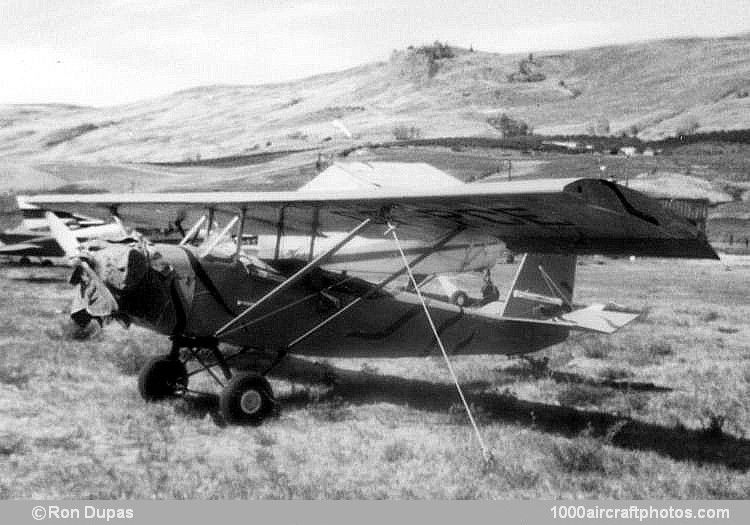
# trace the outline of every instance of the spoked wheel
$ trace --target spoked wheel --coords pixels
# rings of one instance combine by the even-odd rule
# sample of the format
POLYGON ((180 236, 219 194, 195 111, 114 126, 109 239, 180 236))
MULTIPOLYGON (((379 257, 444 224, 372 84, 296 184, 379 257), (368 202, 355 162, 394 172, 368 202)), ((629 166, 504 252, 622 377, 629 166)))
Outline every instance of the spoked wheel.
POLYGON ((185 365, 179 360, 166 357, 156 357, 149 360, 140 372, 138 382, 139 391, 143 399, 147 401, 158 401, 176 395, 178 391, 187 387, 188 381, 187 371, 185 365))
POLYGON ((237 375, 229 382, 222 392, 220 398, 220 407, 221 413, 227 423, 258 426, 272 411, 274 406, 273 393, 270 385, 264 377, 254 373, 237 375))

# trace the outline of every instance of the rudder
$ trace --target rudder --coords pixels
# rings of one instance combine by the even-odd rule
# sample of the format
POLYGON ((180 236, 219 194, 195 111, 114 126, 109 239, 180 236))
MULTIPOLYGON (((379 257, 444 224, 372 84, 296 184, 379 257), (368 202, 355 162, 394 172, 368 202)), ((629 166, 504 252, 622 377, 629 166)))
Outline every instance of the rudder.
POLYGON ((529 253, 524 256, 517 272, 503 310, 502 317, 534 319, 545 319, 571 311, 573 306, 573 299, 576 263, 576 255, 539 254, 529 253))

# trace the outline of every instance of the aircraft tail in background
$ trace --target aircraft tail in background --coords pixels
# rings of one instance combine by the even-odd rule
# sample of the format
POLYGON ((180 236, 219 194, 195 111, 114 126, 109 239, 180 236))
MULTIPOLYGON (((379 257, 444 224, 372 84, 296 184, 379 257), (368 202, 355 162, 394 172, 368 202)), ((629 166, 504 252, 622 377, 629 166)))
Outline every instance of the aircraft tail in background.
POLYGON ((546 319, 551 316, 569 312, 573 309, 573 296, 575 279, 576 261, 576 255, 535 254, 531 253, 525 255, 518 269, 502 313, 502 317, 515 317, 535 319, 546 319))

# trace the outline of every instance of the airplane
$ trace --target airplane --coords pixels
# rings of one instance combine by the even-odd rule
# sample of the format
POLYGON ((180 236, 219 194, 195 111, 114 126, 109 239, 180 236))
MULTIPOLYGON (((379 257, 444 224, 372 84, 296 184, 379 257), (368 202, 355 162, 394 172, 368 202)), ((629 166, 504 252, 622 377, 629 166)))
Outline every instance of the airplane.
MULTIPOLYGON (((50 234, 50 229, 46 213, 49 211, 27 203, 24 198, 14 199, 13 206, 14 212, 18 217, 19 221, 11 227, 0 232, 0 256, 18 258, 18 262, 22 264, 30 264, 34 257, 44 266, 52 265, 54 259, 65 257, 65 252, 50 234)), ((122 237, 127 234, 122 224, 116 219, 109 223, 97 219, 63 211, 55 211, 55 215, 67 225, 75 227, 74 234, 79 241, 84 241, 97 238, 115 238, 122 237)))
MULTIPOLYGON (((450 362, 457 355, 528 354, 559 343, 576 331, 610 334, 636 319, 639 313, 609 304, 580 305, 573 300, 577 256, 590 254, 718 259, 699 227, 643 194, 605 179, 544 179, 464 184, 372 184, 350 187, 334 176, 336 184, 308 187, 305 191, 40 195, 26 198, 28 202, 42 208, 76 210, 101 217, 113 212, 123 220, 139 221, 203 215, 180 244, 152 244, 143 238, 117 243, 97 240, 81 244, 62 221, 50 216, 51 232, 75 262, 71 282, 76 288, 71 317, 81 326, 112 319, 140 325, 171 338, 171 351, 151 359, 138 374, 139 393, 148 402, 192 393, 190 378, 204 371, 220 386, 219 411, 227 423, 258 425, 276 409, 278 403, 265 376, 292 354, 319 357, 394 357, 443 355, 470 420, 474 421, 450 362), (505 299, 494 297, 464 307, 423 293, 417 276, 465 270, 464 259, 442 255, 486 243, 488 237, 517 253, 525 253, 505 299), (205 220, 210 231, 218 214, 234 217, 217 235, 209 232, 197 247, 189 242, 205 220), (255 234, 274 235, 274 248, 247 253, 248 224, 255 234), (351 248, 389 241, 397 266, 379 267, 385 252, 351 248), (286 235, 306 232, 307 250, 284 252, 286 235), (374 279, 347 271, 347 263, 377 272, 374 279), (233 250, 215 253, 222 240, 231 242, 233 250), (325 249, 315 247, 323 239, 325 249)), ((350 174, 374 169, 372 163, 364 167, 340 164, 334 168, 350 174)), ((496 262, 487 256, 480 264, 486 270, 496 262)))

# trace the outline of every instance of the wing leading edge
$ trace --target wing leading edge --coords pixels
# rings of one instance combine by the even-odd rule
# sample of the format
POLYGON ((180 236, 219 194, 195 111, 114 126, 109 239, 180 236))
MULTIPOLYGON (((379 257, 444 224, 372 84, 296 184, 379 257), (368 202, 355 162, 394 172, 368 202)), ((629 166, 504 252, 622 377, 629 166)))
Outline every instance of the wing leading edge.
POLYGON ((42 207, 70 210, 102 217, 114 211, 124 220, 152 226, 164 225, 187 213, 201 214, 207 208, 233 214, 244 208, 247 212, 248 229, 258 227, 260 233, 275 232, 282 209, 286 227, 309 232, 314 221, 320 231, 348 230, 355 223, 368 218, 377 223, 391 222, 412 238, 430 238, 439 233, 460 227, 494 236, 518 252, 627 255, 698 258, 718 258, 703 233, 689 220, 663 208, 659 203, 643 194, 605 180, 595 179, 547 179, 481 184, 467 184, 434 188, 380 189, 333 192, 328 191, 167 193, 59 195, 39 195, 23 198, 25 202, 42 207))

